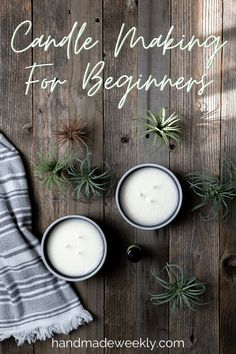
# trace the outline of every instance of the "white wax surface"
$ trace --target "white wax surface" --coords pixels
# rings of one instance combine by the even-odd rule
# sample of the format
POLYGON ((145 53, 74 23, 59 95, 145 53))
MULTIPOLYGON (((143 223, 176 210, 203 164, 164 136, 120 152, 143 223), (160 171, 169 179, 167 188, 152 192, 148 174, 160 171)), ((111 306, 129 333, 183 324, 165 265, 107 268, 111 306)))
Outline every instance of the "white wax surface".
POLYGON ((154 226, 164 222, 174 213, 178 204, 178 190, 176 185, 172 178, 168 174, 168 173, 160 169, 152 167, 144 167, 132 172, 124 181, 121 187, 120 194, 120 204, 123 211, 130 220, 137 224, 145 226, 154 226))
POLYGON ((60 272, 68 276, 82 276, 94 270, 102 260, 104 250, 104 246, 101 234, 94 225, 90 224, 88 221, 80 219, 68 219, 57 224, 52 230, 48 236, 47 249, 47 255, 52 265, 60 272))

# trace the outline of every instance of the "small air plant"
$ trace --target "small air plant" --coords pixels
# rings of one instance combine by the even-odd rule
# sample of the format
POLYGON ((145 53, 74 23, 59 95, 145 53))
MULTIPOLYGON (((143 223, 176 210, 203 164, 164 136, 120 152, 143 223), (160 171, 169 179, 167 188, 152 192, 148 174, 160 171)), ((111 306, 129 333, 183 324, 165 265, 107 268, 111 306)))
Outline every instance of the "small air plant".
POLYGON ((190 310, 197 310, 199 306, 203 304, 201 297, 206 291, 206 284, 200 281, 195 277, 190 277, 185 275, 181 267, 177 265, 173 264, 166 264, 163 270, 167 271, 168 280, 161 279, 154 271, 152 273, 155 278, 162 288, 164 288, 164 292, 157 294, 151 294, 151 302, 155 305, 160 305, 164 304, 169 303, 171 307, 171 313, 173 313, 177 310, 186 307, 190 310))
POLYGON ((108 195, 111 188, 111 176, 110 167, 105 164, 103 170, 97 167, 92 167, 91 164, 90 154, 88 153, 84 160, 80 160, 78 159, 72 163, 67 170, 68 179, 71 183, 75 199, 80 200, 84 197, 87 199, 98 199, 108 195))
POLYGON ((56 154, 55 149, 52 149, 51 152, 43 154, 44 153, 38 153, 38 162, 34 166, 34 172, 35 176, 39 178, 42 183, 48 190, 52 191, 56 189, 60 191, 65 191, 68 185, 68 181, 65 173, 67 169, 71 162, 71 156, 67 154, 62 155, 61 157, 57 157, 56 154))
POLYGON ((221 182, 219 178, 215 176, 208 175, 202 172, 195 172, 189 173, 186 177, 192 191, 199 197, 200 201, 192 210, 202 210, 204 211, 199 213, 204 221, 218 221, 220 217, 221 220, 225 218, 228 212, 229 207, 228 203, 236 197, 236 182, 233 178, 233 172, 231 169, 229 178, 225 183, 221 182))
POLYGON ((70 143, 73 145, 77 145, 82 149, 83 147, 87 147, 88 140, 87 135, 87 123, 84 121, 80 119, 78 120, 74 119, 66 123, 62 122, 60 123, 57 131, 56 134, 58 138, 58 142, 59 146, 61 146, 65 144, 70 143))
POLYGON ((166 111, 163 106, 158 114, 153 114, 150 110, 141 118, 145 131, 145 133, 140 137, 144 137, 149 134, 153 135, 153 141, 152 145, 154 146, 159 139, 160 145, 164 143, 168 148, 170 145, 170 141, 172 140, 178 144, 180 143, 180 119, 174 111, 170 116, 166 117, 166 111))

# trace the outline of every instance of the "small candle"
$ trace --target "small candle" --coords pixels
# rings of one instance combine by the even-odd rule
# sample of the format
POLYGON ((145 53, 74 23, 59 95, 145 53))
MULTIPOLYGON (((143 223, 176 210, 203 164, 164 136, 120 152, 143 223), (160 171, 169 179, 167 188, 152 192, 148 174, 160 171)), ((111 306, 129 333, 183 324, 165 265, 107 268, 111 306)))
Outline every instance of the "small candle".
POLYGON ((104 257, 105 247, 103 238, 99 229, 86 218, 76 218, 71 218, 63 219, 54 225, 48 233, 46 245, 46 254, 50 264, 56 271, 68 277, 83 277, 94 271, 101 263, 104 257))
POLYGON ((145 229, 153 229, 161 227, 167 224, 175 217, 179 210, 182 200, 182 193, 180 185, 176 177, 167 169, 159 165, 145 164, 135 167, 126 173, 122 178, 118 185, 117 192, 117 201, 118 207, 123 217, 134 226, 145 229))

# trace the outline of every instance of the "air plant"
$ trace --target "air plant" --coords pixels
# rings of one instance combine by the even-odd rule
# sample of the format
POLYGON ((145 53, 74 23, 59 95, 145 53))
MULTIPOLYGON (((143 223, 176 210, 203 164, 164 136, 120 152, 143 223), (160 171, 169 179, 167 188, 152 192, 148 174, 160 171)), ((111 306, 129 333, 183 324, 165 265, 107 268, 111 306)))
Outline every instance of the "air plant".
POLYGON ((145 132, 141 137, 147 136, 149 134, 153 135, 153 147, 156 143, 158 139, 160 142, 160 146, 163 142, 168 148, 170 144, 170 140, 172 140, 178 144, 180 141, 180 119, 174 111, 170 116, 166 117, 166 111, 164 107, 162 107, 159 113, 155 114, 148 110, 146 114, 141 118, 145 131, 145 132))
POLYGON ((208 175, 202 172, 195 172, 189 173, 186 177, 191 189, 199 198, 199 203, 191 210, 204 210, 200 214, 204 221, 216 221, 220 219, 224 219, 228 212, 229 207, 228 203, 236 197, 236 182, 233 178, 233 171, 229 170, 230 174, 229 178, 225 183, 221 182, 219 178, 215 176, 208 175))
POLYGON ((61 157, 57 157, 56 154, 55 149, 52 149, 51 152, 43 154, 44 153, 38 153, 38 162, 34 166, 34 172, 35 176, 39 178, 44 186, 49 190, 52 191, 56 189, 63 191, 67 188, 68 182, 67 178, 65 173, 67 169, 71 162, 71 156, 65 153, 61 157))
POLYGON ((72 185, 73 192, 76 199, 80 201, 83 196, 87 199, 98 199, 103 197, 107 195, 111 188, 111 176, 110 167, 104 163, 104 168, 103 170, 97 167, 93 167, 91 164, 90 154, 88 153, 84 160, 80 160, 78 159, 71 164, 67 170, 68 178, 72 185))
POLYGON ((58 138, 58 142, 59 146, 61 146, 68 143, 77 144, 82 150, 82 147, 87 147, 88 140, 87 135, 87 123, 84 121, 80 119, 78 120, 74 119, 66 123, 62 122, 60 123, 57 131, 56 134, 58 138))
POLYGON ((178 309, 186 307, 190 310, 197 310, 199 306, 203 304, 201 297, 206 291, 206 284, 200 281, 195 277, 190 277, 185 275, 181 267, 177 265, 173 264, 167 264, 164 268, 168 276, 168 280, 161 279, 154 271, 152 273, 155 278, 162 288, 164 288, 164 292, 157 294, 150 294, 151 298, 150 297, 151 302, 155 305, 160 305, 164 304, 169 303, 171 307, 171 312, 174 313, 178 309))

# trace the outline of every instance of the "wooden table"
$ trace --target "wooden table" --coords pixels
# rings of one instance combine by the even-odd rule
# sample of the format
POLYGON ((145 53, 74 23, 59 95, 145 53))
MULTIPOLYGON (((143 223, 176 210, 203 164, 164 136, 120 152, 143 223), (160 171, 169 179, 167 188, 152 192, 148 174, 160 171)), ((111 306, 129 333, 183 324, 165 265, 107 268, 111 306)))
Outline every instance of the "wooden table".
MULTIPOLYGON (((187 193, 184 178, 186 173, 193 170, 201 170, 222 176, 224 172, 222 166, 226 158, 235 160, 236 98, 235 58, 236 54, 236 0, 46 0, 2 0, 0 8, 1 49, 0 54, 1 129, 22 152, 33 186, 31 190, 34 210, 35 233, 40 236, 47 225, 62 215, 76 213, 90 216, 99 223, 106 233, 109 249, 107 263, 99 274, 90 280, 75 284, 84 304, 94 315, 94 323, 72 333, 70 337, 57 335, 57 339, 133 339, 146 338, 159 340, 180 339, 185 340, 185 349, 161 349, 152 352, 159 353, 231 354, 236 353, 236 239, 235 235, 236 219, 236 207, 235 202, 226 223, 203 223, 196 214, 190 212, 191 199, 187 193), (31 161, 35 161, 38 151, 47 151, 56 141, 55 132, 59 122, 64 122, 79 116, 87 120, 90 132, 90 138, 94 161, 99 165, 104 160, 111 165, 118 179, 127 168, 139 163, 146 162, 160 163, 170 168, 179 178, 186 192, 182 213, 171 226, 155 232, 144 232, 136 230, 123 221, 117 211, 113 197, 103 202, 82 203, 65 200, 59 196, 48 193, 33 176, 31 161), (167 32, 172 23, 175 27, 174 33, 176 37, 196 35, 201 38, 214 34, 229 42, 222 53, 217 56, 207 75, 215 81, 201 98, 194 90, 190 93, 173 89, 141 91, 133 90, 122 110, 116 109, 123 90, 101 91, 91 98, 82 89, 82 73, 89 61, 94 64, 103 58, 106 62, 104 76, 119 76, 124 72, 137 78, 139 73, 161 78, 165 73, 175 79, 182 75, 186 77, 201 75, 205 68, 210 52, 199 51, 190 53, 175 51, 163 56, 159 50, 145 51, 138 46, 131 50, 125 45, 119 58, 115 60, 113 54, 114 46, 120 27, 124 21, 128 27, 138 26, 139 32, 148 39, 167 32), (167 307, 155 307, 149 303, 149 291, 156 287, 150 272, 153 266, 159 271, 166 262, 176 263, 208 284, 208 297, 210 304, 191 314, 185 311, 176 317, 170 316, 167 307), (20 54, 14 54, 9 45, 13 30, 25 18, 33 22, 33 37, 49 32, 59 39, 68 34, 74 21, 87 22, 87 32, 101 43, 91 51, 74 56, 68 62, 64 49, 51 49, 45 52, 36 48, 20 54), (157 111, 162 105, 182 115, 183 137, 181 146, 171 145, 171 149, 162 148, 156 151, 150 149, 150 139, 137 139, 138 133, 134 126, 133 118, 137 117, 147 109, 157 111), (41 90, 38 84, 33 85, 28 95, 24 97, 25 83, 28 73, 24 68, 34 62, 41 63, 55 63, 53 68, 43 68, 35 74, 39 78, 54 76, 68 79, 70 84, 57 89, 52 93, 41 90), (141 244, 145 251, 145 258, 138 264, 129 263, 126 258, 126 247, 133 243, 141 244)), ((145 353, 144 349, 129 350, 121 349, 59 349, 51 347, 51 340, 17 348, 13 340, 6 340, 0 346, 0 354, 109 353, 145 353)), ((27 38, 22 38, 21 44, 27 44, 27 38)))

